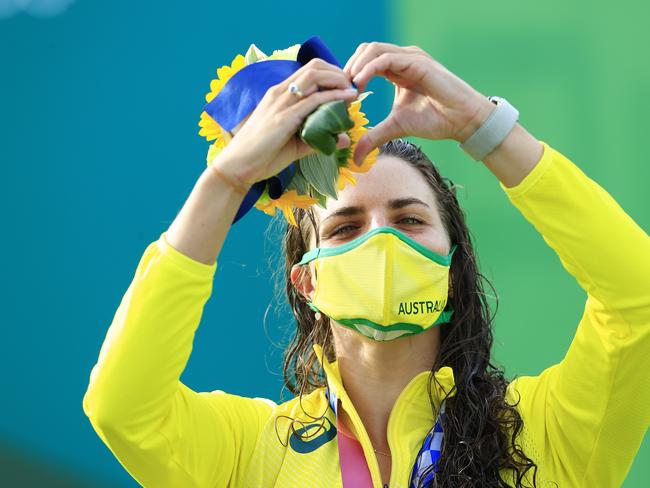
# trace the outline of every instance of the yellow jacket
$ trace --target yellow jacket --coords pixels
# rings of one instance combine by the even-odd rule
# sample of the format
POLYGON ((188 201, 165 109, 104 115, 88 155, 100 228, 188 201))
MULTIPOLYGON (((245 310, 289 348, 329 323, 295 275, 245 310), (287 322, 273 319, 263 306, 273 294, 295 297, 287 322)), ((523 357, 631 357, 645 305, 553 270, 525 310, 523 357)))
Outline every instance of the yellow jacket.
MULTIPOLYGON (((83 409, 100 437, 130 474, 145 487, 342 487, 334 418, 322 387, 303 397, 302 409, 295 398, 279 405, 268 399, 243 397, 221 391, 195 392, 178 380, 191 354, 194 333, 199 325, 204 305, 210 296, 217 263, 207 265, 191 259, 170 246, 164 233, 147 247, 109 328, 83 400, 83 409), (329 422, 313 440, 299 445, 298 439, 288 439, 289 416, 310 424, 308 415, 319 416, 326 411, 329 422)), ((614 487, 622 484, 648 427, 650 411, 650 238, 621 208, 608 193, 559 152, 545 144, 542 159, 517 186, 508 188, 498 183, 511 201, 540 233, 587 294, 584 313, 565 358, 536 376, 517 377, 508 387, 507 398, 513 403, 521 396, 518 408, 525 424, 519 441, 525 453, 539 465, 538 486, 581 487, 614 487)), ((401 392, 390 415, 387 435, 392 454, 391 488, 407 488, 415 455, 434 421, 426 389, 427 371, 417 374, 401 392)), ((316 350, 332 388, 353 421, 352 427, 366 454, 375 487, 381 488, 379 469, 369 438, 343 387, 336 361, 329 363, 317 344, 316 350)), ((435 373, 444 390, 451 391, 454 383, 453 371, 447 366, 435 373)), ((432 391, 436 408, 444 392, 434 384, 432 391)))

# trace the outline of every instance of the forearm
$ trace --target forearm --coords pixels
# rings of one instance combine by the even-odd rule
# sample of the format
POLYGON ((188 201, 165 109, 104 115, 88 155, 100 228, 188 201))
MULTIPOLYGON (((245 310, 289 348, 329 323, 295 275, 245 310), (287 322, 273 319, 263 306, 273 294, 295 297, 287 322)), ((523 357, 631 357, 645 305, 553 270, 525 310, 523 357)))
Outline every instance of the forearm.
MULTIPOLYGON (((219 254, 238 209, 243 200, 244 195, 238 192, 215 172, 214 168, 206 167, 194 187, 189 197, 169 228, 166 235, 169 243, 180 252, 193 259, 205 264, 213 264, 219 254)), ((234 161, 218 157, 214 162, 218 167, 220 171, 228 175, 235 174, 232 170, 238 164, 234 161)))
MULTIPOLYGON (((524 179, 541 158, 543 151, 543 145, 523 127, 518 123, 498 147, 484 158, 483 162, 490 171, 507 187, 514 187, 524 179)), ((470 136, 483 124, 496 106, 485 97, 481 97, 480 106, 476 114, 464 133, 461 137, 461 143, 470 136)))

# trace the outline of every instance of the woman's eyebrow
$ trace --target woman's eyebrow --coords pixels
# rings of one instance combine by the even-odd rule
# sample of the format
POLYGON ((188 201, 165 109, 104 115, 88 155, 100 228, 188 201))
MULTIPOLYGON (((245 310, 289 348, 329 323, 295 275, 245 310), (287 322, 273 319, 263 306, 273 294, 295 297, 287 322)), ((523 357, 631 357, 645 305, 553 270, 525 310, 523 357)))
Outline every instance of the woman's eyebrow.
POLYGON ((356 215, 362 213, 364 209, 363 207, 355 206, 349 206, 338 209, 330 214, 322 221, 323 223, 332 218, 339 216, 347 216, 356 215))
POLYGON ((431 208, 428 204, 421 200, 417 198, 413 197, 396 199, 389 201, 389 208, 393 209, 397 209, 402 208, 411 204, 420 204, 428 208, 431 208))
MULTIPOLYGON (((399 209, 412 204, 419 204, 424 206, 430 208, 428 204, 417 198, 410 197, 406 198, 402 198, 390 200, 387 206, 391 209, 399 209)), ((362 206, 347 206, 336 210, 327 216, 323 221, 324 222, 332 218, 339 216, 346 216, 357 215, 363 212, 365 208, 362 206)))

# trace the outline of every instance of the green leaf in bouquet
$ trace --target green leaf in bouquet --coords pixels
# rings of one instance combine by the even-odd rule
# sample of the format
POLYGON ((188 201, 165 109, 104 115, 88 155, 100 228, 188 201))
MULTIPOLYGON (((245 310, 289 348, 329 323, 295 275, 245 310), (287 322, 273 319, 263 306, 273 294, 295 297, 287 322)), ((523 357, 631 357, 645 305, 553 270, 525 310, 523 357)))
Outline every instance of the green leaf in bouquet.
POLYGON ((354 122, 350 117, 348 111, 347 106, 343 100, 334 100, 320 105, 315 111, 308 115, 303 123, 299 132, 301 139, 310 146, 327 155, 331 155, 335 152, 339 133, 349 130, 354 127, 354 122))
POLYGON ((356 101, 362 102, 366 97, 374 93, 371 91, 366 91, 358 96, 355 100, 356 101))
POLYGON ((315 153, 302 157, 299 161, 300 170, 309 184, 315 188, 319 193, 338 199, 338 191, 337 187, 338 183, 339 171, 338 163, 336 155, 332 154, 328 155, 315 153))
POLYGON ((317 199, 317 203, 321 208, 326 209, 326 196, 318 192, 314 187, 310 187, 309 192, 310 196, 317 199))
POLYGON ((295 189, 299 195, 309 195, 309 184, 302 173, 300 168, 300 164, 296 164, 296 170, 287 188, 288 189, 295 189))
MULTIPOLYGON (((351 149, 349 146, 344 148, 338 149, 336 153, 337 163, 339 167, 343 167, 347 168, 349 164, 349 159, 352 155, 351 149)), ((350 135, 348 132, 348 138, 350 135)))
POLYGON ((249 65, 259 61, 267 58, 267 55, 260 50, 255 44, 251 44, 245 56, 245 65, 249 65))

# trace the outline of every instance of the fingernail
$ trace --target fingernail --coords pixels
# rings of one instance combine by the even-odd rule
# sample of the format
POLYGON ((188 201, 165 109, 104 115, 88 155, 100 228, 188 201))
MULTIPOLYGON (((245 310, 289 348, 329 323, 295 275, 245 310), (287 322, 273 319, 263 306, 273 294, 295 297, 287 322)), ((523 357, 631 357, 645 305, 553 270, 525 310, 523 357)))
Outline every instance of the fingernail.
POLYGON ((355 154, 353 158, 353 161, 354 163, 357 167, 360 166, 359 157, 360 156, 359 154, 355 154))

